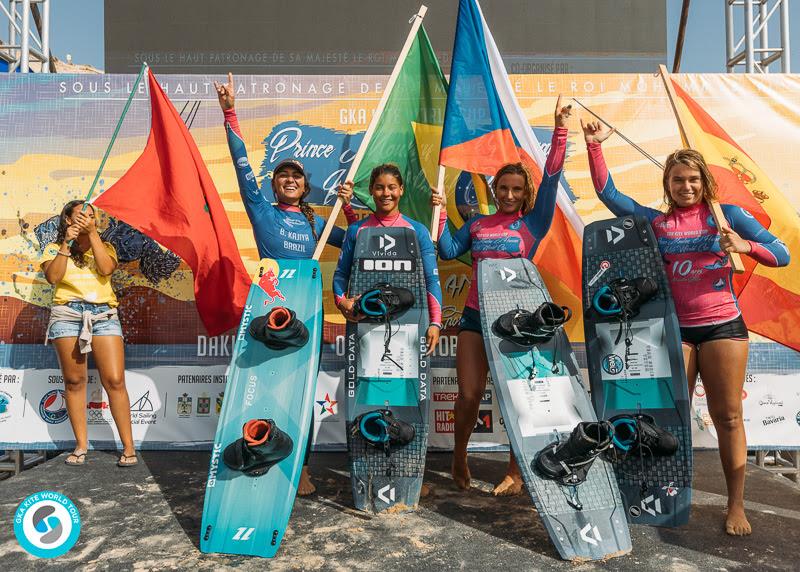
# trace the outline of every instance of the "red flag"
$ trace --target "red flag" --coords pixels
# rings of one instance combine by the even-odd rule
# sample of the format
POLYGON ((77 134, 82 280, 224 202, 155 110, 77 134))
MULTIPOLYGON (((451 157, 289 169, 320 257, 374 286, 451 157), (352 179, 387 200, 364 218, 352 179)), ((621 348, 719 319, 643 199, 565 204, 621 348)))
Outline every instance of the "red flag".
POLYGON ((96 198, 93 204, 129 224, 179 255, 193 270, 196 308, 210 336, 218 335, 238 325, 249 290, 251 281, 242 261, 232 230, 220 198, 193 139, 176 110, 162 90, 152 72, 148 70, 152 117, 150 134, 143 153, 119 181, 96 198))

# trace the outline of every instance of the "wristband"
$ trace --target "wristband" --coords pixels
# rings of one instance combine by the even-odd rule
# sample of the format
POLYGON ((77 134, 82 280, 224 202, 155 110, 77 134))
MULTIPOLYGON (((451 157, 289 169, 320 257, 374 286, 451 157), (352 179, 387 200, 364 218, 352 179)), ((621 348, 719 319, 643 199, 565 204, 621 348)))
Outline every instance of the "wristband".
POLYGON ((58 252, 57 250, 57 255, 61 255, 69 258, 70 254, 69 252, 65 253, 60 250, 58 252))

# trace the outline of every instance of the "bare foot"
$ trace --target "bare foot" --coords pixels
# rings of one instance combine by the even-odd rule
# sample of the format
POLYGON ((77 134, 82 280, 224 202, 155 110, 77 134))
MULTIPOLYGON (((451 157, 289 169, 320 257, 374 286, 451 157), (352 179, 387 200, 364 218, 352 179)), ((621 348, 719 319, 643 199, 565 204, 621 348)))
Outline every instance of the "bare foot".
POLYGON ((471 474, 468 466, 466 454, 462 456, 458 455, 454 455, 451 471, 454 482, 459 489, 468 490, 471 485, 471 474))
POLYGON ((311 479, 309 472, 308 465, 302 467, 302 469, 298 486, 297 491, 297 496, 307 496, 312 494, 316 492, 316 488, 311 479))
POLYGON ((737 505, 728 508, 725 526, 727 534, 737 536, 741 536, 750 535, 752 532, 751 526, 746 517, 743 507, 741 505, 737 505))
POLYGON ((504 477, 503 481, 494 487, 493 494, 495 496, 512 496, 520 494, 524 483, 520 475, 511 473, 509 473, 504 477))

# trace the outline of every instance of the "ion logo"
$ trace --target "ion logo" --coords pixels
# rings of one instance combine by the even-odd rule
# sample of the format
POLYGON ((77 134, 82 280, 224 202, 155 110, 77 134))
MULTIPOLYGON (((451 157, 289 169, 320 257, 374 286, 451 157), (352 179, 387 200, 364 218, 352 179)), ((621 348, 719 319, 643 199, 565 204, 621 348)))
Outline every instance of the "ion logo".
POLYGON ((413 272, 415 269, 415 260, 405 259, 359 259, 361 271, 386 271, 409 272, 413 272))
POLYGON ((54 558, 62 555, 71 549, 77 541, 80 533, 80 516, 78 510, 69 498, 59 493, 51 491, 42 491, 29 496, 17 507, 14 517, 14 531, 19 544, 32 555, 41 558, 54 558))

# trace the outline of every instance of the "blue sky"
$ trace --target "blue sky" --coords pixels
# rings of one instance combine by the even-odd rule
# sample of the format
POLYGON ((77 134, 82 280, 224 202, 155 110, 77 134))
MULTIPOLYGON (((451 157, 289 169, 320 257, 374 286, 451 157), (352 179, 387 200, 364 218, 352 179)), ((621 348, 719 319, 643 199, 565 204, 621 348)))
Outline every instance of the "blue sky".
MULTIPOLYGON (((103 0, 89 0, 71 1, 57 0, 51 3, 51 40, 53 53, 62 60, 70 53, 75 63, 89 64, 102 69, 104 44, 103 29, 103 0)), ((725 72, 725 47, 724 0, 692 0, 681 67, 683 72, 725 72)), ((668 67, 672 65, 682 0, 666 0, 668 25, 668 67)), ((794 4, 794 11, 790 10, 790 25, 793 33, 800 29, 800 5, 794 4)), ((792 57, 794 70, 800 70, 800 36, 793 42, 792 57)), ((773 38, 778 38, 777 26, 769 31, 773 38)), ((736 30, 741 33, 741 24, 736 30)), ((776 65, 773 70, 780 71, 776 65)))

